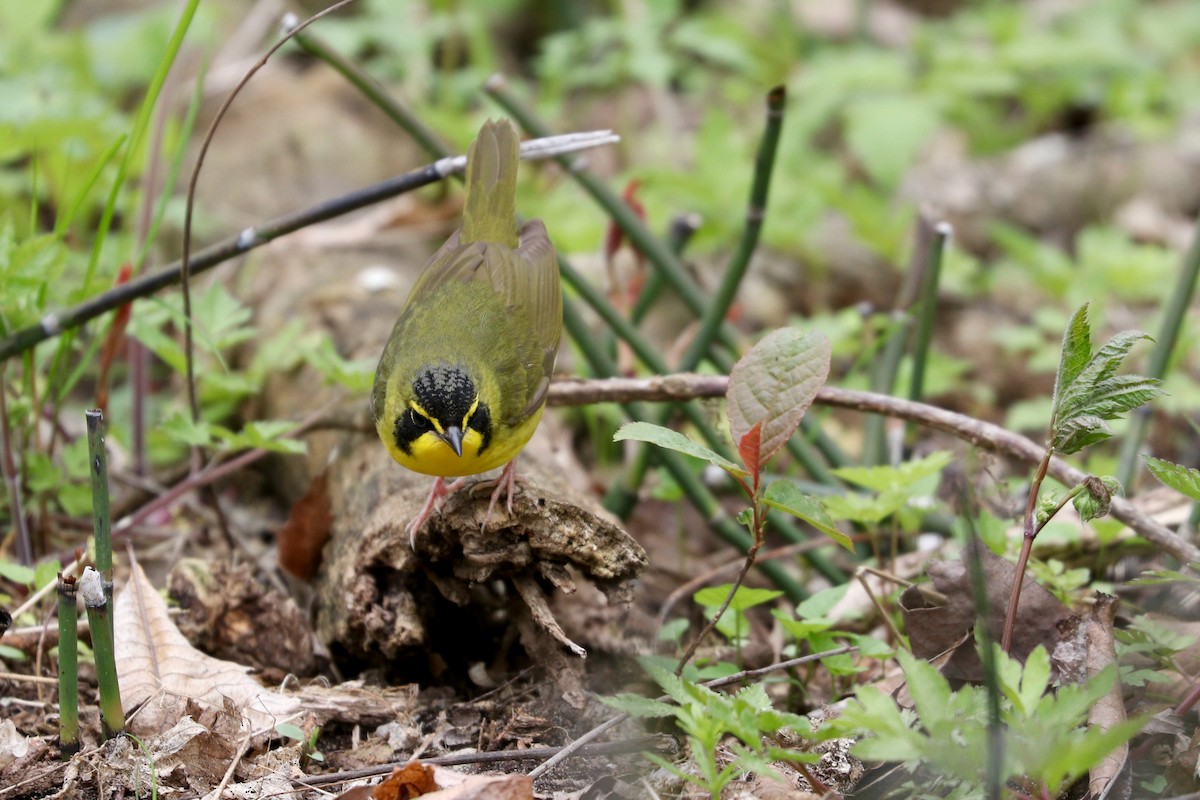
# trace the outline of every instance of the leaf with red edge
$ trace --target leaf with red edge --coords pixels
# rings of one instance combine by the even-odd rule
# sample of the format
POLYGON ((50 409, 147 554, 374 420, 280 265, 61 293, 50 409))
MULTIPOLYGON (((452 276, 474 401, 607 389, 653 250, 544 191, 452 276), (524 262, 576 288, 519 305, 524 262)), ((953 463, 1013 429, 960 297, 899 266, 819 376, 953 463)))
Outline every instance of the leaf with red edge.
POLYGON ((727 394, 729 423, 734 441, 739 442, 755 425, 761 425, 759 464, 765 464, 792 436, 820 388, 826 381, 830 367, 831 349, 828 339, 819 332, 803 332, 794 328, 783 328, 766 336, 735 364, 731 372, 727 394))
MULTIPOLYGON (((131 315, 132 303, 125 303, 117 308, 102 349, 97 382, 95 407, 107 412, 108 386, 111 366, 125 341, 125 331, 131 315)), ((114 285, 119 286, 129 281, 133 273, 132 265, 126 262, 120 269, 114 285)))
MULTIPOLYGON (((624 232, 615 220, 610 219, 606 233, 603 249, 603 253, 606 263, 610 263, 623 244, 624 238, 624 232)), ((638 218, 644 222, 646 218, 644 205, 635 197, 641 182, 637 179, 630 179, 622 195, 622 199, 638 218)), ((634 251, 637 258, 639 267, 643 264, 644 256, 635 246, 634 251)))
POLYGON ((762 423, 758 422, 739 440, 738 451, 744 465, 750 473, 756 486, 760 474, 762 465, 760 460, 762 423))

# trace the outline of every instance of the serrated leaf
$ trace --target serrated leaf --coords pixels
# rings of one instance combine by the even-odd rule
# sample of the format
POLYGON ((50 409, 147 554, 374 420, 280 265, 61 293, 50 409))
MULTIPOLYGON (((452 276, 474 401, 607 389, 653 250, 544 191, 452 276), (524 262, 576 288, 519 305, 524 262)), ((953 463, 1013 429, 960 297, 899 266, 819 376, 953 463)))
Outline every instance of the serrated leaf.
POLYGON ((1099 417, 1091 415, 1082 415, 1060 422, 1056 427, 1052 445, 1055 451, 1064 454, 1071 454, 1077 452, 1083 448, 1110 438, 1113 434, 1111 428, 1099 417))
POLYGON ((198 446, 205 447, 210 445, 213 439, 212 426, 205 421, 193 422, 191 418, 179 412, 174 412, 157 427, 173 439, 189 446, 198 446))
POLYGON ((664 702, 627 693, 614 696, 600 698, 603 703, 617 710, 636 718, 654 718, 674 716, 680 711, 677 707, 664 702))
POLYGON ((1148 456, 1144 456, 1149 471, 1162 483, 1194 501, 1200 502, 1200 470, 1189 468, 1168 461, 1148 456))
POLYGON ((843 479, 859 486, 879 492, 899 490, 905 489, 930 476, 941 472, 953 459, 952 454, 946 451, 935 451, 927 456, 894 466, 854 467, 842 467, 834 470, 834 474, 843 479))
POLYGON ((746 470, 717 453, 674 430, 642 421, 626 423, 614 434, 613 441, 633 440, 646 442, 706 461, 736 476, 747 476, 746 470))
POLYGON ((1085 303, 1073 315, 1064 334, 1059 365, 1054 388, 1054 407, 1058 407, 1062 394, 1076 379, 1091 360, 1091 350, 1090 327, 1088 316, 1089 303, 1085 303))
POLYGON ((832 349, 827 338, 819 332, 803 332, 793 328, 783 328, 766 336, 735 364, 730 374, 727 396, 729 421, 733 440, 739 442, 757 424, 762 424, 759 464, 767 462, 791 437, 828 375, 832 349))
POLYGON ((820 531, 848 550, 853 550, 853 545, 848 536, 839 530, 820 499, 806 494, 793 483, 785 480, 777 480, 767 486, 763 499, 768 506, 800 518, 820 531))

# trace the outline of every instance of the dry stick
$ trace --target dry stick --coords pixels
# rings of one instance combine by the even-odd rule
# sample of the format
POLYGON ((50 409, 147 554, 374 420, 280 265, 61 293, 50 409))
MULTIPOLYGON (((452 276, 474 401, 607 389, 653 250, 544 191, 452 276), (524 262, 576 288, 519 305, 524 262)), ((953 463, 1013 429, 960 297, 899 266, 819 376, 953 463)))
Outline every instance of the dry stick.
MULTIPOLYGON (((191 256, 191 229, 196 189, 200 172, 216 130, 236 97, 253 76, 262 68, 273 54, 296 34, 321 18, 349 4, 352 0, 340 0, 331 6, 315 14, 282 36, 246 73, 231 91, 218 109, 202 141, 189 182, 186 200, 182 242, 181 281, 185 344, 184 350, 188 396, 193 422, 199 422, 199 406, 194 376, 193 334, 189 280, 191 256)), ((193 452, 193 464, 198 467, 198 447, 193 452)))
MULTIPOLYGON (((293 36, 319 19, 349 4, 352 0, 340 0, 334 4, 312 16, 283 36, 251 67, 231 91, 218 109, 202 141, 189 182, 186 199, 181 258, 181 289, 184 335, 185 378, 192 423, 200 423, 200 411, 195 376, 194 338, 189 277, 191 256, 191 233, 195 194, 201 169, 216 131, 235 98, 274 53, 293 36)), ((236 546, 216 492, 210 488, 207 497, 224 539, 231 550, 236 546)), ((199 471, 201 462, 201 445, 193 445, 191 452, 192 471, 199 471)))
MULTIPOLYGON (((795 658, 756 669, 743 671, 724 677, 699 684, 705 688, 714 689, 741 682, 830 657, 857 651, 857 646, 846 645, 834 649, 795 658)), ((563 761, 572 756, 590 741, 629 718, 628 714, 622 713, 600 724, 563 748, 559 753, 531 771, 528 775, 531 779, 536 780, 563 761)), ((665 694, 657 699, 664 700, 669 699, 665 694)))
MULTIPOLYGON (((484 752, 453 753, 419 760, 423 765, 452 766, 499 763, 516 761, 549 759, 562 751, 563 747, 535 747, 522 750, 511 750, 484 752)), ((405 761, 317 776, 306 779, 293 779, 293 785, 299 787, 317 787, 386 775, 412 761, 405 761)), ((594 757, 629 754, 653 749, 669 737, 657 736, 646 736, 634 739, 615 742, 601 743, 583 748, 579 755, 587 757, 594 757)))
MULTIPOLYGON (((1018 459, 1032 465, 1040 463, 1047 450, 1028 438, 987 422, 930 405, 887 396, 826 386, 818 391, 814 404, 892 416, 952 435, 977 447, 1018 459)), ((547 400, 552 405, 581 405, 600 402, 660 401, 724 396, 728 383, 728 377, 678 374, 639 379, 616 378, 600 380, 559 382, 551 385, 547 400)), ((1113 497, 1110 514, 1184 564, 1200 561, 1200 549, 1137 508, 1126 498, 1113 497)), ((1048 461, 1047 474, 1066 486, 1073 486, 1086 479, 1086 474, 1056 456, 1048 461)))

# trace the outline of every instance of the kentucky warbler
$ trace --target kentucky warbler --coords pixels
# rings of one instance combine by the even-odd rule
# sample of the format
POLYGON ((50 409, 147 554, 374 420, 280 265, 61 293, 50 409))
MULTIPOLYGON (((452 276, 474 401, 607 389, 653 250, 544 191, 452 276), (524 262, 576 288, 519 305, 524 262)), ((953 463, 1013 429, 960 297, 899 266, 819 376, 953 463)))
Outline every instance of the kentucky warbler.
POLYGON ((562 330, 562 297, 556 258, 542 221, 533 220, 516 229, 515 196, 519 154, 518 136, 510 121, 486 122, 468 152, 463 226, 430 258, 399 315, 377 368, 370 404, 377 432, 393 458, 408 469, 437 477, 425 504, 407 528, 413 548, 416 534, 440 499, 461 486, 461 479, 446 487, 444 477, 473 475, 506 465, 491 496, 486 522, 504 491, 511 514, 516 457, 539 424, 562 330))

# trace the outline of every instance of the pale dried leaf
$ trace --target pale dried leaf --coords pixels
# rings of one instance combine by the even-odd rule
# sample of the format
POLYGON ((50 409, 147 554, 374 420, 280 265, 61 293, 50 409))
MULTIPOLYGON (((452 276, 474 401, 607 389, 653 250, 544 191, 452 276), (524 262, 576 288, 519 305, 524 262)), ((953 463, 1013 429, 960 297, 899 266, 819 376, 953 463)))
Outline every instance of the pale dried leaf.
MULTIPOLYGON (((517 774, 505 774, 503 775, 480 775, 470 776, 457 785, 421 796, 433 800, 533 800, 532 781, 527 775, 517 774)), ((437 778, 439 785, 444 785, 443 769, 437 769, 437 778)))
MULTIPOLYGON (((1086 626, 1087 652, 1086 660, 1087 674, 1094 675, 1117 661, 1113 631, 1115 615, 1118 601, 1116 597, 1099 593, 1087 619, 1086 626)), ((1089 774, 1089 790, 1093 797, 1104 797, 1110 787, 1117 785, 1129 753, 1129 744, 1125 742, 1108 754, 1089 774)), ((1108 730, 1125 722, 1126 718, 1123 689, 1117 680, 1110 691, 1093 705, 1088 714, 1088 726, 1108 730)))
MULTIPOLYGON (((739 442, 758 423, 762 422, 760 465, 765 462, 785 444, 795 431, 819 389, 826 381, 830 365, 831 349, 828 339, 820 332, 803 332, 793 328, 783 328, 766 336, 735 364, 731 371, 727 396, 730 427, 734 442, 739 442)), ((755 465, 745 465, 752 471, 755 465)))
POLYGON ((14 722, 10 719, 0 720, 0 769, 4 769, 10 764, 28 755, 30 740, 17 730, 14 722))
MULTIPOLYGON (((294 698, 272 692, 256 682, 242 665, 213 658, 193 648, 170 619, 165 602, 149 583, 141 569, 135 564, 128 582, 115 600, 114 621, 116 658, 123 705, 128 711, 157 696, 190 699, 204 706, 221 709, 227 697, 238 706, 252 731, 272 730, 276 722, 297 711, 298 701, 294 698)), ((171 726, 178 720, 163 718, 155 722, 161 729, 171 726)))

